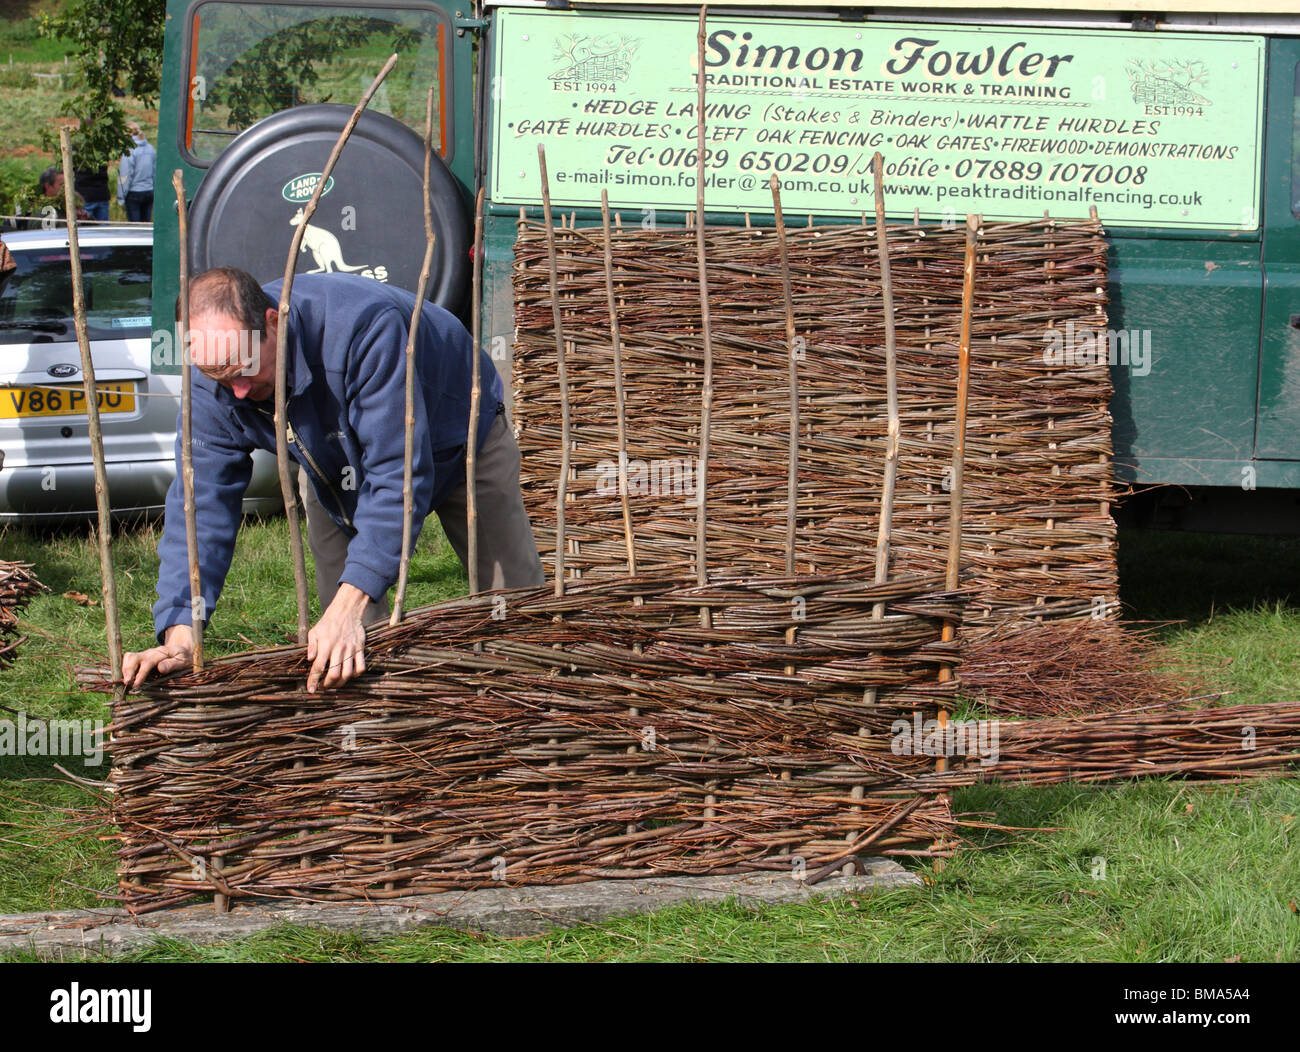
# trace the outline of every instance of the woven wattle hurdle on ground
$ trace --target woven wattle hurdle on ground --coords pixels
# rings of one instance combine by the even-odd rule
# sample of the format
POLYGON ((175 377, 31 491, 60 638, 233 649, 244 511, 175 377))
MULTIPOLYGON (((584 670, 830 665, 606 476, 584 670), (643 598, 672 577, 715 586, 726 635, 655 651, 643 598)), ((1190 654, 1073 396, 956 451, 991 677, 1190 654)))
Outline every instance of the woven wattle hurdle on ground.
POLYGON ((921 774, 915 788, 955 788, 991 780, 1027 785, 1092 782, 1166 776, 1202 781, 1238 780, 1292 774, 1300 760, 1300 705, 1294 702, 1188 709, 1186 700, 1145 705, 1140 708, 1074 717, 1054 717, 1012 721, 992 721, 981 729, 982 740, 946 771, 921 774), (980 752, 995 763, 981 763, 980 752))
POLYGON ((245 654, 157 682, 114 708, 109 805, 120 834, 119 889, 133 912, 155 910, 203 893, 335 899, 379 899, 450 889, 675 874, 836 866, 861 848, 872 854, 920 851, 952 834, 953 820, 946 797, 897 790, 897 779, 929 771, 933 758, 891 754, 889 724, 918 710, 932 715, 951 698, 956 682, 939 683, 938 670, 955 662, 956 643, 940 641, 944 621, 960 617, 960 600, 941 592, 943 579, 896 579, 879 586, 850 575, 742 580, 720 575, 708 585, 661 573, 575 584, 560 598, 547 589, 481 594, 418 611, 367 638, 367 674, 340 689, 308 696, 301 647, 245 654), (701 629, 700 606, 711 610, 711 628, 701 629), (786 641, 797 605, 797 639, 786 641))
MULTIPOLYGON (((1107 271, 1103 232, 1096 222, 983 223, 978 237, 963 516, 963 582, 972 589, 966 631, 1013 621, 1115 614, 1118 610, 1109 403, 1112 391, 1107 363, 1055 364, 1045 358, 1047 332, 1105 332, 1107 271)), ((796 330, 805 345, 799 373, 801 435, 797 568, 801 573, 870 572, 878 523, 886 426, 883 312, 874 226, 791 228, 789 236, 796 330)), ((709 561, 741 572, 774 573, 784 568, 787 382, 783 299, 777 241, 772 229, 732 227, 707 230, 715 380, 708 524, 709 561)), ((631 507, 640 567, 686 571, 692 564, 695 519, 690 470, 699 447, 700 311, 692 230, 615 231, 613 252, 626 380, 631 507)), ((949 507, 945 479, 951 465, 965 230, 924 224, 890 226, 889 241, 898 335, 901 453, 893 526, 892 567, 899 572, 940 573, 947 549, 949 507)), ((563 328, 566 336, 574 447, 566 517, 567 567, 585 579, 620 575, 626 567, 616 479, 613 365, 600 229, 556 230, 563 328)), ((522 453, 524 491, 539 548, 552 556, 560 443, 556 361, 543 225, 523 220, 515 246, 515 421, 522 453)))
POLYGON ((26 640, 25 635, 12 638, 18 634, 18 615, 34 596, 46 590, 36 577, 29 564, 0 560, 0 668, 13 661, 17 647, 26 640))

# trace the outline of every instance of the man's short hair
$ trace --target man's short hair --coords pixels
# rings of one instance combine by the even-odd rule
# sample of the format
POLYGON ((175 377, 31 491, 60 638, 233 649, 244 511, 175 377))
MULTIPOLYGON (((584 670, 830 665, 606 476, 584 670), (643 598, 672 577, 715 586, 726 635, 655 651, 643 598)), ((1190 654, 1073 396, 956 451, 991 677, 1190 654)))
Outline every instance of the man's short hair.
POLYGON ((43 191, 48 187, 53 186, 58 175, 60 174, 61 170, 58 166, 49 166, 41 174, 39 178, 40 185, 43 191))
MULTIPOLYGON (((191 317, 208 314, 223 314, 238 321, 241 327, 266 335, 266 310, 277 310, 277 305, 262 289, 256 278, 244 270, 232 267, 216 267, 191 278, 189 288, 189 312, 191 317)), ((180 304, 178 296, 176 308, 177 321, 179 320, 180 304)))

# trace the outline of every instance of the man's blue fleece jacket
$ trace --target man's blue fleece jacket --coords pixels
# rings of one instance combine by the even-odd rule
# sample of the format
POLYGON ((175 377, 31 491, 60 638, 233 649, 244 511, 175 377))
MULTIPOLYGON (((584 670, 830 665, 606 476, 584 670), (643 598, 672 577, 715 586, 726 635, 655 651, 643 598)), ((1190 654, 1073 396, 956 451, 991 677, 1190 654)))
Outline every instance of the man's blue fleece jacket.
MULTIPOLYGON (((377 599, 398 577, 403 519, 405 351, 414 304, 414 294, 354 274, 329 274, 296 276, 287 321, 287 414, 291 435, 289 452, 305 469, 323 506, 352 539, 341 580, 377 599)), ((274 450, 273 401, 243 401, 192 366, 192 421, 196 511, 204 616, 210 619, 230 566, 254 449, 274 450)), ((414 533, 417 537, 424 519, 463 482, 471 390, 471 338, 463 325, 446 310, 426 302, 418 329, 413 468, 414 533)), ((167 494, 154 620, 159 639, 169 625, 192 623, 181 475, 180 426, 178 417, 176 449, 177 474, 167 494)), ((479 444, 483 443, 502 402, 502 383, 488 355, 483 354, 479 444)), ((279 302, 281 281, 263 286, 273 302, 279 302)))

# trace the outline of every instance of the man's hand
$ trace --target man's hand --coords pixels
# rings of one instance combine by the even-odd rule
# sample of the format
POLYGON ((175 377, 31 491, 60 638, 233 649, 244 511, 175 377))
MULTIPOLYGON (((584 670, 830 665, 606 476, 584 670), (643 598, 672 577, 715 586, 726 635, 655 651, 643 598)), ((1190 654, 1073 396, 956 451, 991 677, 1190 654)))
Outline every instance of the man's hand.
POLYGON ((140 652, 126 653, 123 658, 123 682, 130 689, 138 688, 153 672, 161 675, 190 665, 192 661, 193 639, 191 626, 183 624, 177 624, 165 629, 163 645, 140 652))
POLYGON ((365 635, 362 618, 371 597, 351 584, 341 583, 329 607, 309 633, 307 656, 312 663, 306 689, 314 693, 319 685, 329 688, 346 682, 365 671, 364 651, 365 635))

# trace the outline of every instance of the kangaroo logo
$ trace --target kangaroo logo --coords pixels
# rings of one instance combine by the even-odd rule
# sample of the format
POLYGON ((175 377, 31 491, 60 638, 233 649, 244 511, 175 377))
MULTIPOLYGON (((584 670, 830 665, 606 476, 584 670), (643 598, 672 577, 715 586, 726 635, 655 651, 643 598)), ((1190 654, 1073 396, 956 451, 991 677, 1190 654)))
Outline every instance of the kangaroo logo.
MULTIPOLYGON (((356 272, 370 269, 365 265, 354 266, 346 264, 343 258, 339 239, 331 232, 308 223, 305 228, 301 249, 303 253, 310 251, 316 264, 315 268, 304 273, 356 272)), ((301 226, 304 220, 304 208, 299 208, 296 213, 289 221, 291 226, 301 226)))

